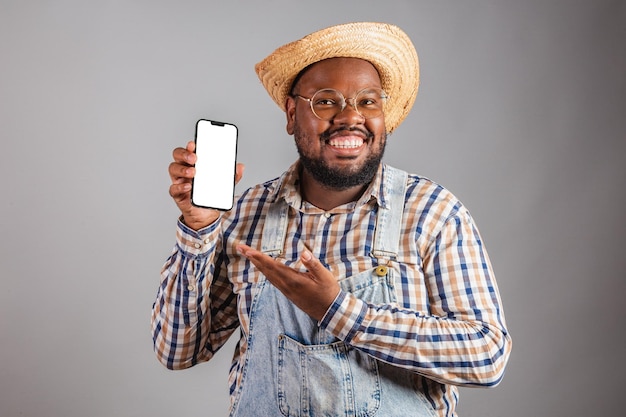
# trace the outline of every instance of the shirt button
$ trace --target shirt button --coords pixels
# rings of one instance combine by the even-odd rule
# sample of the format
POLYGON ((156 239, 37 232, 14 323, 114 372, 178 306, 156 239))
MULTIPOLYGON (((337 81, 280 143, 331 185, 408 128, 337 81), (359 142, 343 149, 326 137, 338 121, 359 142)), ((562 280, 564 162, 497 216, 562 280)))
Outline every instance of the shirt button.
POLYGON ((200 249, 202 245, 199 243, 195 243, 194 246, 196 249, 200 249))
POLYGON ((328 219, 329 218, 331 217, 331 214, 327 212, 325 212, 324 215, 324 217, 328 219))
POLYGON ((195 290, 195 286, 191 284, 190 283, 187 287, 188 292, 189 291, 193 291, 195 290))
POLYGON ((210 243, 210 239, 208 238, 207 237, 204 241, 205 244, 209 244, 210 243))

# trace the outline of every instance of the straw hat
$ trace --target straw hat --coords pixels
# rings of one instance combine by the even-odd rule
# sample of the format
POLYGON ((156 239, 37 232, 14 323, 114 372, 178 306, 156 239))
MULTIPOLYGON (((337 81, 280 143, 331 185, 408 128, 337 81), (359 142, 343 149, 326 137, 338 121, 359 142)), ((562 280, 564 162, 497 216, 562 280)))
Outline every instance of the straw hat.
POLYGON ((410 38, 399 28, 390 24, 366 22, 344 24, 327 28, 313 33, 279 48, 254 67, 259 78, 273 100, 284 111, 287 97, 298 73, 311 64, 325 59, 337 57, 350 57, 363 59, 371 62, 378 71, 383 88, 389 96, 385 110, 386 131, 391 132, 402 122, 409 112, 417 95, 419 83, 419 70, 418 57, 410 38))

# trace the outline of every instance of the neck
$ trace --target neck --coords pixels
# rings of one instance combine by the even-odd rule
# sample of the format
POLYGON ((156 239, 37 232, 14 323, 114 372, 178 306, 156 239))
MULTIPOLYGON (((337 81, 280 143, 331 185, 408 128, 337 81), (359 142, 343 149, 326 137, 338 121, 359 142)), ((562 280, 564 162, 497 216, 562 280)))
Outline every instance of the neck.
POLYGON ((345 189, 333 189, 321 184, 309 175, 303 170, 300 176, 300 191, 302 198, 320 209, 327 211, 337 207, 357 200, 363 193, 369 184, 355 186, 345 189))

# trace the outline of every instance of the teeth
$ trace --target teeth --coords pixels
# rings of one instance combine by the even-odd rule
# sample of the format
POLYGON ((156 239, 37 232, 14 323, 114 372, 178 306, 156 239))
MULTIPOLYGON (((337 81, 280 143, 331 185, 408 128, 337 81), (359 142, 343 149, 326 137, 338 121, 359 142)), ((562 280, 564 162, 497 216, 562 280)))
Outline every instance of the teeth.
POLYGON ((363 139, 358 138, 354 138, 346 139, 337 138, 329 141, 329 144, 334 147, 349 149, 350 148, 356 148, 360 147, 363 143, 363 139))

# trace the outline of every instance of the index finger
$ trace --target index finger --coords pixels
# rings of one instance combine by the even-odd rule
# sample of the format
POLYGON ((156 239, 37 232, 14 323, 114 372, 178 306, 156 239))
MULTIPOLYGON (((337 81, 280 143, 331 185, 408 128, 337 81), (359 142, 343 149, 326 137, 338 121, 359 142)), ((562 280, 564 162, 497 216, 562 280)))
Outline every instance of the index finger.
POLYGON ((187 143, 186 148, 179 147, 173 150, 173 155, 174 161, 181 164, 191 165, 190 166, 194 165, 196 161, 195 148, 195 142, 191 141, 187 143))

